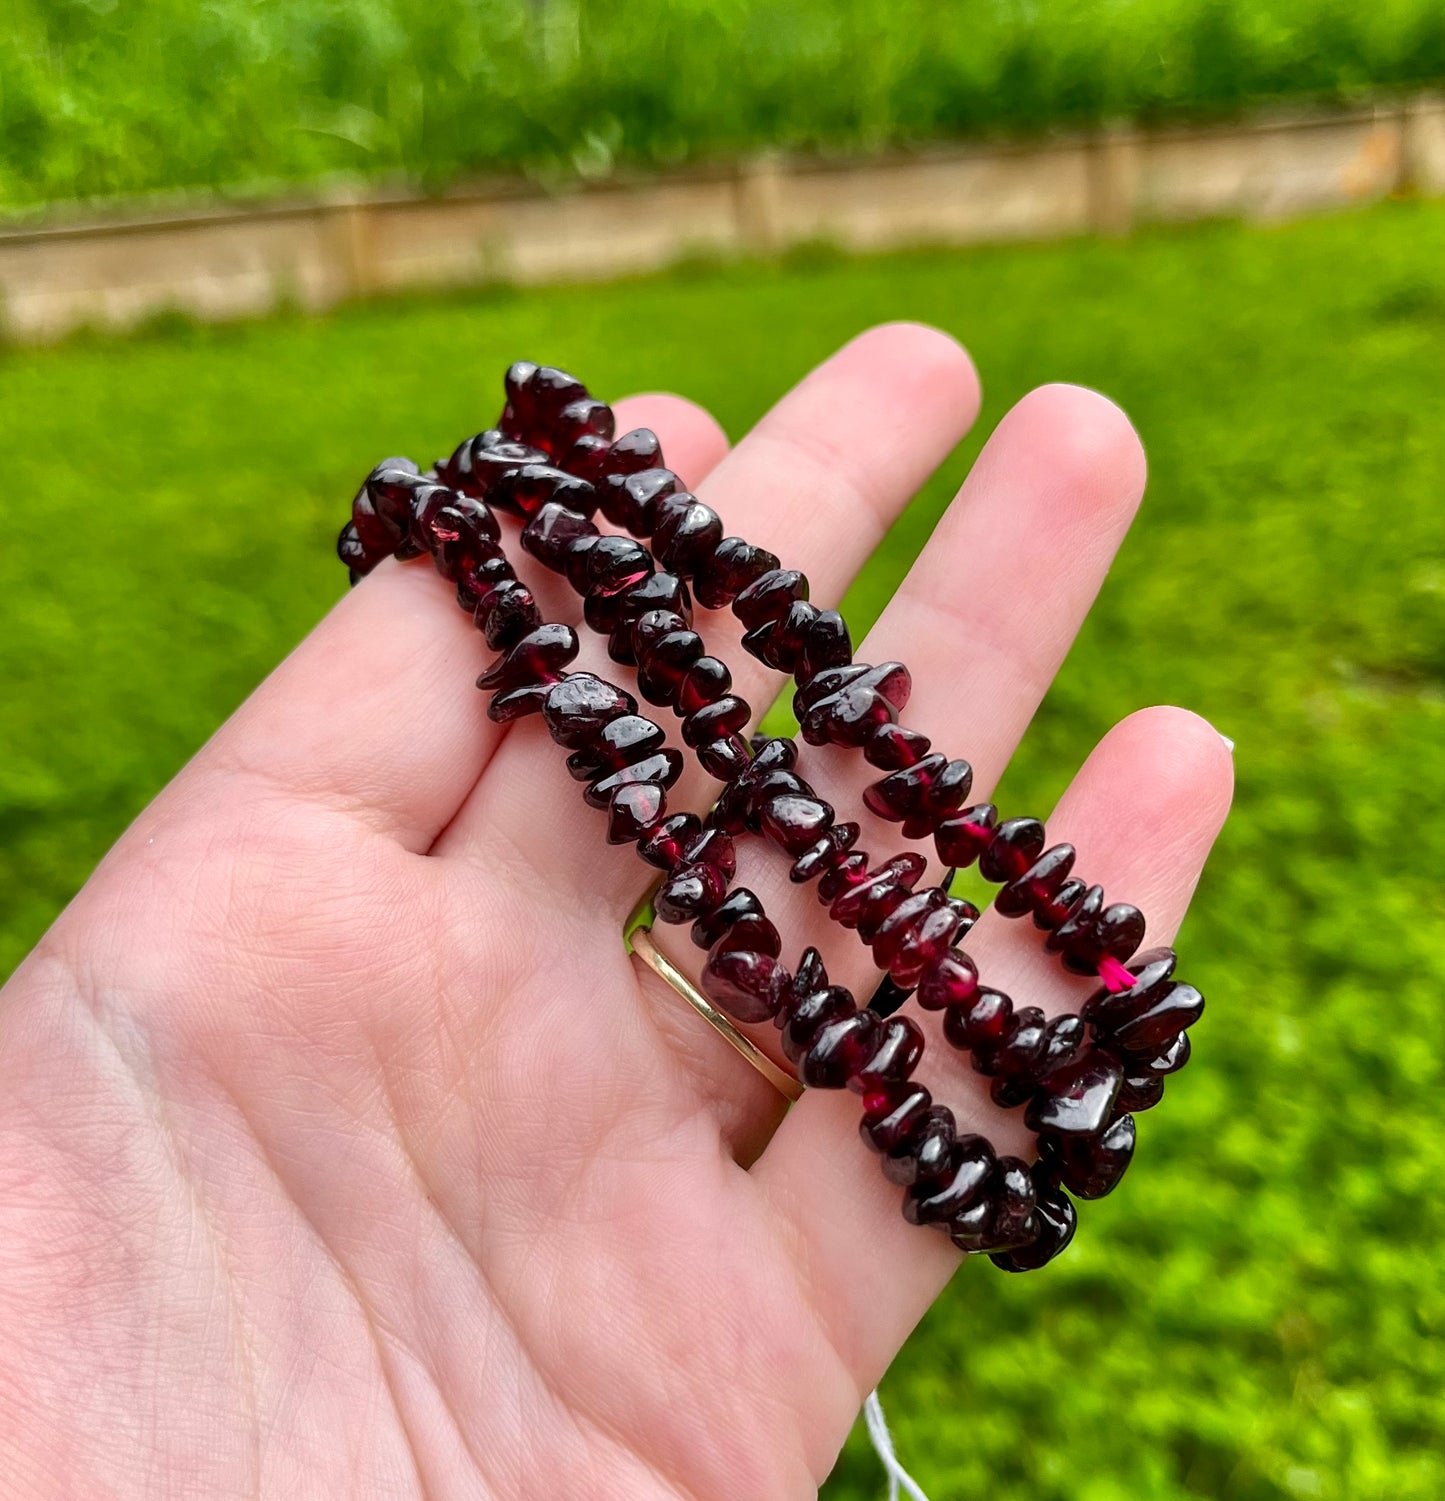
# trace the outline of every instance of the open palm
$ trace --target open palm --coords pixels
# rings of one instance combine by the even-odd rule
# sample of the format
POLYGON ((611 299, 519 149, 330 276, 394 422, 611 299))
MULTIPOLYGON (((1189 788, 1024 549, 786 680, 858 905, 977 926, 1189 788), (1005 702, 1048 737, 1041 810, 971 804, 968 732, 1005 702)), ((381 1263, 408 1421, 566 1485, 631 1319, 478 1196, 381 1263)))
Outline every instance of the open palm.
MULTIPOLYGON (((619 927, 646 884, 631 852, 609 848, 537 720, 493 726, 473 685, 487 649, 428 564, 387 562, 346 597, 131 828, 4 992, 0 1015, 0 1496, 793 1498, 811 1494, 829 1469, 865 1394, 960 1260, 945 1238, 908 1225, 857 1133, 853 1097, 810 1094, 794 1109, 622 950, 619 927)), ((1143 491, 1143 454, 1123 415, 1092 392, 1053 386, 1032 393, 1001 422, 962 492, 859 654, 906 659, 915 677, 908 722, 974 763, 980 796, 996 782, 1084 617, 1143 491)), ((743 535, 809 571, 815 601, 835 602, 892 520, 972 422, 978 389, 966 355, 936 331, 893 325, 860 337, 802 383, 731 453, 712 419, 677 397, 639 397, 618 405, 618 426, 655 428, 671 464, 743 535)), ((1187 712, 1156 708, 1120 724, 1088 760, 1049 826, 1079 846, 1091 877, 1146 910, 1152 941, 1172 936, 1230 799, 1230 758, 1217 733, 1187 712)), ((817 940, 836 979, 868 993, 868 956, 764 850, 742 842, 740 880, 761 894, 792 950, 817 940)), ((1053 1011, 1075 1007, 1088 988, 1042 956, 1033 931, 985 917, 967 943, 991 983, 1053 1011)), ((865 769, 828 751, 803 753, 807 776, 886 854, 895 831, 860 810, 865 769)), ((1018 1149, 965 1061, 934 1041, 923 1069, 932 1091, 1018 1149)), ((730 616, 703 623, 753 703, 767 703, 780 681, 738 648, 730 616)), ((548 619, 581 616, 555 579, 533 579, 548 619)), ((680 929, 658 939, 694 975, 701 959, 680 929)), ((705 806, 708 784, 696 773, 670 801, 705 806)), ((607 662, 594 639, 578 665, 607 662)))

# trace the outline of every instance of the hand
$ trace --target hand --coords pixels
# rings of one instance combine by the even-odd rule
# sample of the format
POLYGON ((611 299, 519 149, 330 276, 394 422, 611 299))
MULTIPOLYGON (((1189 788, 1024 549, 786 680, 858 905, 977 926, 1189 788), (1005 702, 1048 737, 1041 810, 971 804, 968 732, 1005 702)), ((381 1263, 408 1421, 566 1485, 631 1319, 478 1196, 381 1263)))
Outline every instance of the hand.
MULTIPOLYGON (((28 1496, 790 1498, 813 1494, 871 1387, 960 1259, 944 1237, 909 1226, 857 1132, 856 1096, 809 1094, 793 1112, 717 1035, 624 953, 618 931, 650 874, 627 849, 611 849, 537 720, 499 730, 472 682, 490 654, 429 564, 387 562, 341 602, 130 829, 6 989, 0 1011, 0 1492, 28 1496)), ((1120 411, 1083 389, 1038 389, 1010 412, 859 656, 907 660, 915 681, 907 722, 974 763, 978 797, 994 785, 1080 626, 1143 492, 1144 455, 1120 411)), ((707 414, 675 397, 638 397, 618 406, 618 426, 655 428, 670 461, 736 531, 809 572, 815 601, 832 602, 977 412, 977 380, 963 351, 936 331, 898 325, 864 334, 803 382, 732 452, 707 414)), ((1155 708, 1122 722, 1094 752, 1049 822, 1093 879, 1145 909, 1153 942, 1172 937, 1230 799, 1231 759, 1217 732, 1185 711, 1155 708)), ((741 842, 739 879, 760 893, 795 954, 817 939, 836 980, 870 994, 868 955, 757 840, 741 842)), ((1075 1006, 1088 988, 1042 954, 1034 928, 985 916, 967 944, 991 984, 1053 1010, 1075 1006)), ((1019 1149, 962 1057, 935 1039, 919 1073, 936 1093, 1019 1149)), ((804 752, 810 779, 852 817, 870 771, 857 756, 804 752)), ((751 702, 767 704, 779 682, 740 651, 729 614, 702 617, 751 702)), ((547 618, 578 618, 576 600, 550 578, 538 589, 547 618)), ((685 930, 659 929, 659 944, 698 970, 685 930)), ((865 816, 865 848, 887 853, 889 829, 865 816)), ((708 784, 694 769, 679 791, 704 807, 708 784)), ((580 660, 619 675, 593 637, 580 660)))

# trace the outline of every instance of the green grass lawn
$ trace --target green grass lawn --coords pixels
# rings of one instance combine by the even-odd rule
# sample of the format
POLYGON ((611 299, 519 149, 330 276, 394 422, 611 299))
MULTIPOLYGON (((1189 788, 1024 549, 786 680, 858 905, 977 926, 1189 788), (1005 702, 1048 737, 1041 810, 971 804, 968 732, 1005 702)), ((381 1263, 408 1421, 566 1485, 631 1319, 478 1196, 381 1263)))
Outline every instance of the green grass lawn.
MULTIPOLYGON (((694 270, 623 286, 378 306, 223 330, 184 330, 0 356, 6 543, 1 553, 0 973, 8 972, 125 823, 343 588, 330 546, 361 470, 385 452, 430 457, 495 413, 499 368, 520 353, 576 367, 601 392, 672 385, 710 404, 734 436, 819 357, 870 321, 909 316, 940 323, 970 343, 986 379, 982 433, 1032 384, 1062 378, 1098 385, 1130 408, 1148 444, 1153 475, 1145 511, 1003 792, 1007 806, 1046 807, 1107 724, 1142 704, 1175 700, 1202 711, 1237 741, 1238 805, 1183 939, 1189 973, 1211 998, 1192 1067, 1143 1125, 1141 1156, 1123 1193, 1087 1209, 1078 1247, 1042 1276, 1012 1279, 971 1264, 914 1337, 884 1386, 901 1451, 935 1497, 1016 1501, 1437 1499, 1445 1493, 1445 895, 1445 205, 1400 205, 1278 230, 1217 226, 1136 240, 694 270)), ((858 623, 876 613, 978 448, 972 439, 921 497, 852 593, 858 623)), ((856 1435, 827 1494, 834 1501, 880 1495, 878 1470, 856 1435)))

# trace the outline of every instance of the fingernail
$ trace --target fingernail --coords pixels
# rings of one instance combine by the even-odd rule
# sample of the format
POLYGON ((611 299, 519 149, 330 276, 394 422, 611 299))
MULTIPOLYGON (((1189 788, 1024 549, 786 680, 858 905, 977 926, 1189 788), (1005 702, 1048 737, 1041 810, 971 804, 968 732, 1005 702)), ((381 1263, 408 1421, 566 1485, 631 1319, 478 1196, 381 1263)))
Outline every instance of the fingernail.
POLYGON ((1235 741, 1229 737, 1221 733, 1220 736, 1232 757, 1235 751, 1235 741))

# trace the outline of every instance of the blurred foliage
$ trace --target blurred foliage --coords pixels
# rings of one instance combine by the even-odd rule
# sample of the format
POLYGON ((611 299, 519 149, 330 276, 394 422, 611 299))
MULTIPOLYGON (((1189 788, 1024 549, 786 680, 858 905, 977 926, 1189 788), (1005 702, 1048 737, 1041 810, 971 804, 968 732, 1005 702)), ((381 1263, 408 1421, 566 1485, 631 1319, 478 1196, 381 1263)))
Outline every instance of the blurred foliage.
POLYGON ((266 188, 334 173, 400 175, 433 186, 477 169, 519 169, 548 182, 607 175, 618 164, 668 165, 766 146, 864 150, 966 135, 1031 132, 1122 117, 1152 119, 1232 112, 1248 101, 1295 94, 1346 102, 1369 90, 1445 79, 1445 8, 1430 0, 1054 0, 647 0, 435 0, 415 6, 389 0, 5 0, 5 46, 0 52, 0 205, 176 188, 266 188))
MULTIPOLYGON (((0 431, 8 461, 0 574, 0 671, 7 688, 0 774, 0 974, 16 961, 124 824, 343 588, 330 548, 360 472, 385 452, 429 458, 494 415, 501 367, 519 354, 570 364, 604 393, 672 385, 711 405, 734 436, 813 363, 867 322, 906 315, 938 322, 970 343, 985 376, 984 433, 1031 384, 1064 378, 1101 386, 1128 407, 1146 438, 1153 474, 1146 508, 1003 790, 1006 807, 1046 808, 1110 722, 1146 702, 1182 701, 1237 739, 1238 803, 1183 939, 1188 974, 1211 997, 1192 1066, 1143 1124, 1141 1154, 1124 1193, 1083 1208, 1084 1234, 1056 1268, 1016 1280, 971 1263, 910 1342, 883 1387, 902 1455, 936 1497, 1021 1501, 1437 1501, 1445 1492, 1445 1094, 1445 255, 1445 205, 1395 205, 1283 229, 1212 227, 1104 242, 711 268, 612 287, 383 304, 229 329, 172 325, 120 343, 98 339, 0 357, 0 431)), ((928 533, 981 438, 958 452, 895 530, 849 600, 857 624, 873 616, 928 533)), ((833 1501, 880 1495, 878 1465, 855 1435, 826 1494, 833 1501)))

